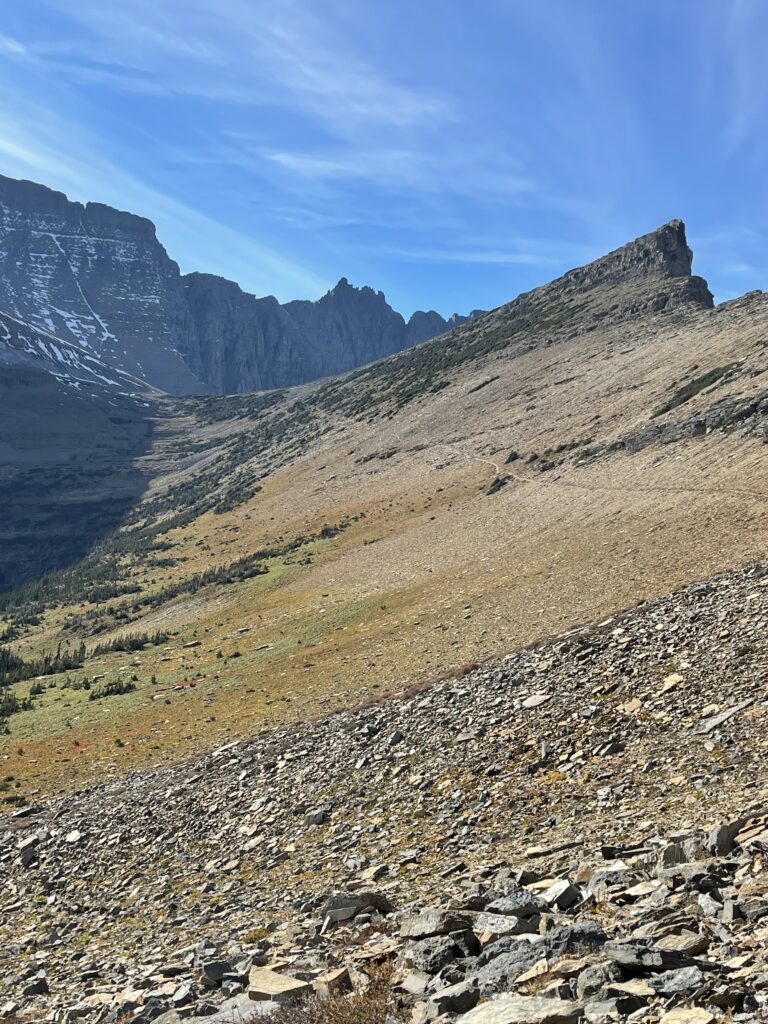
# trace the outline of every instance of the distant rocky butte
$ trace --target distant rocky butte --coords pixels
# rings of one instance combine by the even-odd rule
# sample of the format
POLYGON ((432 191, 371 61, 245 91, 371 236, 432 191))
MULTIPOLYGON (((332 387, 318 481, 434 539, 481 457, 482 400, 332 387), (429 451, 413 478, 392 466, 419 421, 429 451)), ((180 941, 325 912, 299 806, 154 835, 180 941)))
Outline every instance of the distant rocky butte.
POLYGON ((168 393, 241 392, 284 387, 343 372, 440 334, 468 319, 457 315, 447 321, 434 311, 415 313, 408 322, 388 305, 382 292, 351 286, 345 277, 318 302, 296 301, 281 305, 274 297, 256 298, 224 278, 198 273, 183 276, 156 237, 155 227, 149 220, 96 203, 80 204, 41 185, 0 176, 0 311, 86 349, 108 363, 168 393))
POLYGON ((572 270, 549 283, 519 296, 513 302, 502 308, 510 311, 565 300, 570 302, 577 298, 588 298, 591 310, 601 322, 636 315, 643 312, 652 313, 690 305, 705 308, 713 308, 713 297, 704 278, 692 275, 692 253, 687 243, 684 223, 680 220, 672 220, 653 231, 636 239, 584 266, 572 270))

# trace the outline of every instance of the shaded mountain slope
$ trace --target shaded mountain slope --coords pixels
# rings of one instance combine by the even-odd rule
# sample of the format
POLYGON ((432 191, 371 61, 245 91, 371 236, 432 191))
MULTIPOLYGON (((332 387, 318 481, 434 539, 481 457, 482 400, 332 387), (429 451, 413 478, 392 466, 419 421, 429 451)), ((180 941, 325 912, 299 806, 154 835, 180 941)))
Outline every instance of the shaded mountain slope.
POLYGON ((86 555, 97 539, 119 527, 125 513, 139 501, 146 482, 134 462, 150 448, 152 432, 151 393, 143 383, 104 363, 90 351, 54 337, 0 311, 0 486, 3 496, 3 513, 0 525, 0 589, 76 561, 86 555))
POLYGON ((0 310, 0 365, 6 369, 23 367, 49 373, 66 387, 89 394, 115 398, 119 395, 146 396, 151 390, 146 383, 106 363, 87 348, 65 341, 0 310))

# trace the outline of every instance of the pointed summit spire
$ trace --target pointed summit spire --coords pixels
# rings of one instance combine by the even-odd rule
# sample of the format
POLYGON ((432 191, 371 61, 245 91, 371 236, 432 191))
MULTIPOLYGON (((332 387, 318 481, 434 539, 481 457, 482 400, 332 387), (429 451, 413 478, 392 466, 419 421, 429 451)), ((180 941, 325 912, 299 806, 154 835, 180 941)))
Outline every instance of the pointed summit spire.
POLYGON ((637 280, 680 278, 691 276, 693 254, 687 243, 685 226, 682 220, 675 219, 582 267, 569 271, 560 280, 561 284, 582 287, 590 287, 605 283, 611 284, 637 280))

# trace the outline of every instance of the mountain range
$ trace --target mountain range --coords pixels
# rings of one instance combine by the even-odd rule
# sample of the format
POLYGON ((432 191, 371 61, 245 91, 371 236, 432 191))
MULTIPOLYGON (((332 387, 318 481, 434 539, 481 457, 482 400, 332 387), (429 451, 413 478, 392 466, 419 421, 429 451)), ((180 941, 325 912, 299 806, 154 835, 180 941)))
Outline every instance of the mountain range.
MULTIPOLYGON (((223 294, 243 315, 232 320, 231 339, 239 337, 237 322, 254 324, 253 306, 269 309, 258 317, 288 318, 331 346, 341 307, 359 324, 385 300, 368 289, 353 289, 344 281, 317 303, 253 299, 231 283, 197 274, 182 279, 157 242, 150 222, 92 206, 75 209, 92 234, 75 233, 69 258, 62 257, 63 237, 46 232, 7 234, 5 266, 25 266, 28 274, 12 289, 5 277, 6 301, 20 313, 0 313, 0 380, 5 404, 0 415, 0 482, 7 497, 0 532, 0 586, 10 587, 73 563, 97 550, 123 521, 182 514, 184 521, 242 506, 264 488, 263 478, 301 465, 307 450, 355 439, 352 450, 383 481, 400 462, 408 434, 432 451, 496 469, 497 489, 510 486, 497 454, 501 436, 514 448, 526 437, 533 466, 551 468, 553 452, 574 451, 590 464, 603 461, 614 446, 641 449, 745 414, 751 424, 762 422, 750 399, 683 426, 656 413, 689 405, 675 394, 719 393, 748 378, 743 355, 733 356, 732 345, 759 330, 767 307, 762 292, 716 307, 705 280, 692 274, 692 258, 682 222, 674 221, 487 314, 476 314, 447 333, 335 378, 295 388, 240 394, 236 385, 243 379, 230 358, 197 373, 222 380, 232 395, 174 399, 147 384, 168 374, 191 382, 192 372, 156 326, 172 324, 165 301, 159 318, 125 286, 129 279, 142 281, 142 294, 160 296, 160 280, 177 282, 177 308, 207 332, 204 309, 216 324, 228 321, 217 305, 223 294), (100 298, 101 313, 76 316, 63 293, 100 298), (105 271, 93 224, 110 224, 105 271), (530 359, 547 362, 539 377, 520 377, 530 359), (588 388, 552 406, 547 396, 568 394, 573 380, 588 388), (110 302, 109 324, 123 336, 126 355, 118 359, 116 334, 104 327, 110 302), (596 399, 587 397, 604 377, 609 368, 610 390, 596 399), (145 265, 134 246, 141 235, 150 254, 145 265), (650 389, 653 396, 637 408, 627 400, 650 389), (115 246, 130 227, 134 237, 127 250, 115 246), (38 269, 30 284, 28 263, 37 251, 38 269), (651 352, 657 352, 657 378, 650 374, 651 352), (140 497, 145 490, 152 496, 148 512, 140 497), (669 339, 660 349, 650 344, 657 336, 669 339), (62 259, 50 261, 51 245, 62 259), (64 308, 71 341, 64 335, 64 308)), ((25 185, 18 189, 39 210, 42 194, 60 218, 74 207, 56 193, 25 185)), ((377 344, 395 346, 395 334, 378 331, 377 344)), ((408 444, 407 479, 420 460, 408 444)), ((757 381, 760 371, 752 348, 746 364, 757 381)), ((298 489, 298 508, 316 502, 298 489)), ((249 363, 244 376, 262 374, 263 367, 249 363)), ((333 472, 329 495, 345 473, 333 472)), ((349 348, 343 360, 362 357, 349 348)))
POLYGON ((282 305, 273 297, 256 298, 225 278, 199 273, 182 275, 157 238, 154 226, 149 220, 96 203, 79 204, 41 185, 0 176, 0 310, 38 329, 76 345, 119 370, 171 394, 234 393, 290 386, 343 372, 441 334, 468 318, 456 315, 446 320, 434 311, 414 313, 407 322, 387 304, 384 294, 367 287, 355 288, 344 278, 317 302, 296 300, 282 305))

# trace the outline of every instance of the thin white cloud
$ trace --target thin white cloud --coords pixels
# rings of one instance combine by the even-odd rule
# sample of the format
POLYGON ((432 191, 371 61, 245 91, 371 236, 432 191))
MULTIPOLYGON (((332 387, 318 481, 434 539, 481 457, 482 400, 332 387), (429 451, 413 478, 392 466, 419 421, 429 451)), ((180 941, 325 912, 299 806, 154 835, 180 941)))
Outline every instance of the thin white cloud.
POLYGON ((742 261, 737 261, 728 263, 721 267, 721 271, 727 275, 751 275, 757 273, 759 269, 752 264, 742 261))
POLYGON ((545 240, 533 238, 513 237, 501 240, 486 237, 470 247, 447 236, 441 244, 427 247, 412 246, 378 247, 376 251, 382 255, 410 262, 506 265, 552 268, 568 267, 587 262, 599 254, 582 244, 561 240, 545 240))
POLYGON ((740 247, 749 246, 755 243, 763 244, 763 234, 753 226, 735 223, 728 223, 724 225, 713 225, 708 229, 696 232, 696 247, 719 249, 725 244, 732 244, 740 247))
POLYGON ((699 29, 700 70, 702 87, 708 106, 707 114, 719 113, 716 127, 730 155, 764 135, 760 123, 768 107, 768 81, 765 74, 764 43, 768 26, 768 8, 762 0, 731 0, 726 5, 720 0, 702 0, 696 19, 699 29))
POLYGON ((326 11, 321 18, 310 3, 293 0, 221 0, 214 6, 207 0, 157 3, 144 0, 125 0, 118 8, 51 0, 81 27, 80 45, 68 44, 70 62, 59 65, 63 73, 79 76, 113 73, 112 84, 119 88, 195 95, 225 102, 290 106, 337 128, 348 130, 354 122, 378 123, 400 128, 451 116, 444 99, 397 81, 361 55, 353 43, 332 25, 326 11))
POLYGON ((523 174, 517 161, 504 160, 497 154, 484 155, 473 151, 468 161, 459 153, 431 153, 413 149, 388 148, 365 150, 345 149, 332 154, 282 151, 264 153, 265 158, 300 178, 321 181, 347 181, 362 180, 380 187, 414 191, 514 200, 521 196, 531 196, 538 191, 536 182, 523 174))
POLYGON ((402 249, 383 250, 383 254, 393 256, 409 262, 506 265, 540 267, 557 267, 563 262, 554 257, 531 252, 512 252, 500 250, 476 250, 463 248, 451 249, 436 248, 417 250, 402 249))
MULTIPOLYGON (((269 73, 289 92, 303 100, 317 116, 338 122, 340 116, 404 127, 438 118, 442 121, 452 116, 443 98, 398 83, 367 62, 339 37, 330 38, 322 23, 311 12, 311 8, 294 5, 277 5, 293 7, 294 17, 267 20, 266 31, 260 32, 257 45, 259 54, 268 58, 269 73)), ((235 6, 242 11, 242 3, 235 6)))
POLYGON ((7 35, 0 33, 0 55, 19 57, 26 55, 26 49, 22 43, 15 39, 7 35))

